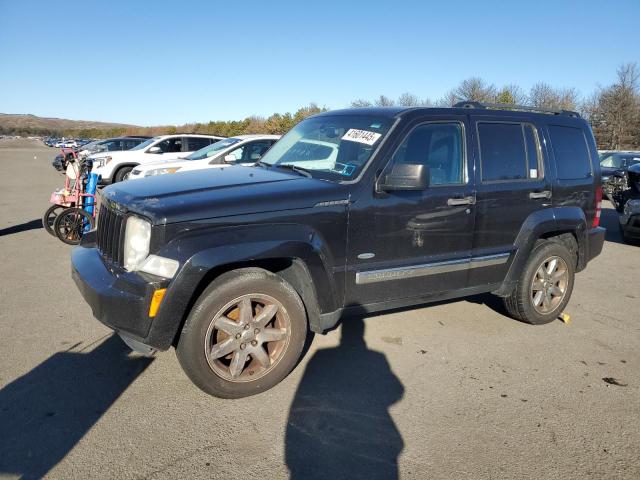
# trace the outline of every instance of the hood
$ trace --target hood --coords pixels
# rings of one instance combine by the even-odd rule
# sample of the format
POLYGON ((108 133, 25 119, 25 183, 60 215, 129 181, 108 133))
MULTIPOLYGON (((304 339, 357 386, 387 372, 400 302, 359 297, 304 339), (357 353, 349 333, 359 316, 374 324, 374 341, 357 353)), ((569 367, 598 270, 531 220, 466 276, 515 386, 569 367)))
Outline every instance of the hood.
POLYGON ((150 170, 156 168, 161 168, 167 166, 183 166, 188 165, 191 161, 187 160, 172 158, 174 159, 166 159, 154 160, 149 162, 145 162, 140 164, 140 168, 144 170, 150 170))
POLYGON ((320 202, 342 200, 347 198, 348 190, 347 186, 305 177, 273 168, 236 166, 190 171, 181 173, 156 176, 118 183, 105 188, 102 192, 103 198, 113 201, 129 210, 147 217, 155 224, 174 223, 212 218, 279 211, 313 207, 320 202))

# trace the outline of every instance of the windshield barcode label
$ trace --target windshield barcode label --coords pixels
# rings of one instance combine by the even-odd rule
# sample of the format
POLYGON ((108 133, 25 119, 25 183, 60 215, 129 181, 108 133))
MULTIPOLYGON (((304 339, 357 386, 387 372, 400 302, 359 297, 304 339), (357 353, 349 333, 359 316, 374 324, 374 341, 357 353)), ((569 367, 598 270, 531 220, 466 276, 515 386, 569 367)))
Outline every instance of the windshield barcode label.
POLYGON ((363 130, 353 129, 349 129, 341 139, 344 140, 352 141, 372 146, 381 136, 381 134, 369 131, 363 130))

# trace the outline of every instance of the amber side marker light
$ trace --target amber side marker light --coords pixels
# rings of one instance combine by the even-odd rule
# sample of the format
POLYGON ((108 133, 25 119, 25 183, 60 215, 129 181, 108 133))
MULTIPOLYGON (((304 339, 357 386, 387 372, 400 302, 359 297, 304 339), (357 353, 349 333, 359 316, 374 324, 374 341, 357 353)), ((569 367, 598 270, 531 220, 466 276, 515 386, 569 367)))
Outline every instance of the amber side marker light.
POLYGON ((166 292, 166 288, 161 288, 163 289, 158 289, 154 291, 150 305, 149 310, 149 317, 155 317, 159 308, 163 298, 166 292))

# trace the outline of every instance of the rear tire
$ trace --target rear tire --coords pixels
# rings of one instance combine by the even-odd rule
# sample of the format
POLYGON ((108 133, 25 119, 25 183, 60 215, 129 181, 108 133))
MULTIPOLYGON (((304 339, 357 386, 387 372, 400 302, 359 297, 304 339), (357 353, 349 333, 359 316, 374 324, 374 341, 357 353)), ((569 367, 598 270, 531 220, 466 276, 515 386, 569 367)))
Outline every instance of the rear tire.
POLYGON ((225 273, 212 282, 203 292, 192 309, 181 332, 176 351, 181 366, 193 383, 206 393, 220 398, 240 398, 260 393, 273 387, 286 377, 296 365, 304 346, 308 331, 306 312, 301 298, 291 285, 279 276, 260 268, 246 268, 225 273))
POLYGON ((565 245, 551 240, 540 242, 533 250, 511 295, 503 299, 506 310, 513 318, 528 323, 537 325, 549 323, 558 317, 563 311, 569 301, 574 283, 576 259, 565 245))
POLYGON ((42 218, 42 225, 46 232, 53 236, 57 236, 53 229, 54 223, 57 217, 66 207, 59 205, 52 205, 47 209, 42 218))
POLYGON ((130 166, 126 166, 119 169, 114 176, 113 183, 117 183, 126 180, 133 169, 134 167, 130 166))
POLYGON ((53 228, 56 235, 62 242, 71 245, 78 245, 82 238, 87 222, 89 225, 89 230, 93 229, 95 222, 93 216, 81 208, 73 207, 64 210, 56 217, 53 228))

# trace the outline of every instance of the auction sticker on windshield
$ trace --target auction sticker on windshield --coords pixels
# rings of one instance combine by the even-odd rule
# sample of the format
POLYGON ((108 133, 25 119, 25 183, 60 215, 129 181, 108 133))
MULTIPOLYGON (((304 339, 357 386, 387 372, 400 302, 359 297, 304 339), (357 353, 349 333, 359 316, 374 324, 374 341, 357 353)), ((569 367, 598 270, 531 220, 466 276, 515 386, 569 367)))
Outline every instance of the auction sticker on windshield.
POLYGON ((374 144, 381 136, 381 134, 374 132, 364 130, 354 129, 349 129, 341 139, 365 144, 370 146, 374 144))

